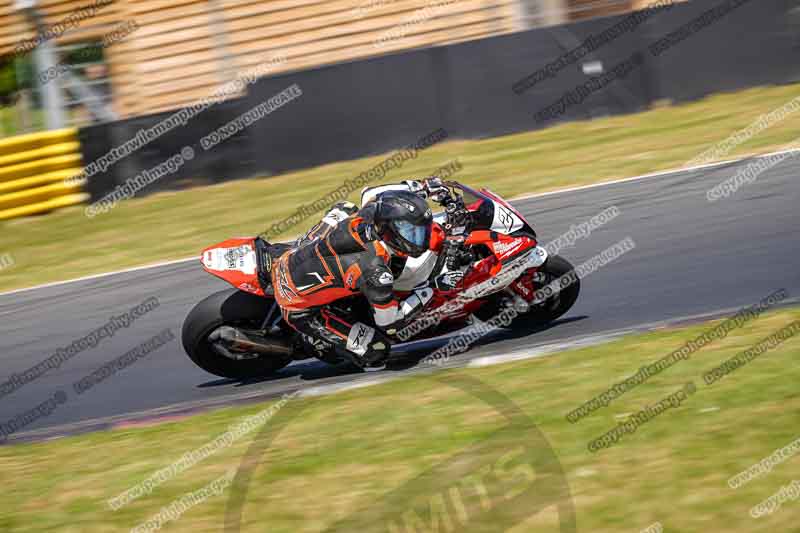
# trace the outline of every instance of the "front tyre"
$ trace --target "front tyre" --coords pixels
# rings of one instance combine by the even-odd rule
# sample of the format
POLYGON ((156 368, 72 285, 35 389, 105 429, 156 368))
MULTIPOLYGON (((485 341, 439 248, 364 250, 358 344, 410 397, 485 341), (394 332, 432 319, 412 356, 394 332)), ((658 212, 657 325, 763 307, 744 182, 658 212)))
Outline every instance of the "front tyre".
POLYGON ((555 255, 549 257, 545 263, 537 270, 539 281, 536 285, 538 291, 543 290, 549 292, 547 288, 553 286, 552 296, 548 296, 546 300, 533 306, 530 311, 521 316, 528 320, 532 319, 536 321, 547 322, 555 320, 567 312, 575 304, 580 292, 580 280, 574 272, 574 268, 572 264, 561 256, 555 255))
MULTIPOLYGON (((527 311, 517 314, 506 326, 513 327, 534 324, 544 324, 555 320, 567 312, 574 304, 578 297, 580 290, 580 280, 576 275, 569 275, 575 268, 562 256, 549 256, 545 263, 533 272, 527 271, 523 276, 534 276, 535 281, 534 286, 537 293, 546 294, 548 298, 537 304, 531 305, 527 311), (557 290, 560 285, 558 281, 563 279, 572 281, 557 290), (547 288, 552 282, 554 291, 547 288)), ((501 293, 496 293, 491 303, 483 306, 474 313, 479 320, 486 322, 495 318, 503 311, 503 306, 512 303, 501 293)))
POLYGON ((191 310, 184 322, 182 332, 182 341, 184 349, 191 360, 202 369, 217 376, 234 379, 244 379, 270 374, 284 367, 292 360, 288 357, 276 355, 252 359, 234 360, 219 354, 213 347, 208 338, 213 331, 223 325, 258 328, 272 304, 272 299, 257 296, 234 289, 227 289, 211 295, 200 302, 191 310))

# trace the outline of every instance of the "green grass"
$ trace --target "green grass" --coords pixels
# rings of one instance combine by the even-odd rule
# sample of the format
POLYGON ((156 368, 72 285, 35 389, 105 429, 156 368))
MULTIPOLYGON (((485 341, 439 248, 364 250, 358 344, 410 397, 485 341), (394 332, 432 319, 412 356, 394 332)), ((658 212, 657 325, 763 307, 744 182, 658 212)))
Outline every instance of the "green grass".
MULTIPOLYGON (((12 107, 0 107, 0 138, 27 133, 18 129, 18 121, 17 110, 12 107)), ((39 109, 33 109, 31 112, 31 129, 30 133, 43 130, 45 129, 44 113, 39 109)))
MULTIPOLYGON (((292 214, 300 204, 309 203, 380 162, 386 155, 332 164, 276 177, 239 181, 126 201, 108 213, 88 220, 81 207, 69 208, 44 216, 0 222, 0 253, 12 253, 17 263, 14 268, 0 271, 0 291, 198 254, 204 247, 232 236, 253 235, 292 214)), ((638 114, 567 124, 544 130, 475 141, 450 141, 434 147, 386 175, 384 182, 420 177, 456 158, 465 167, 455 178, 472 185, 487 185, 506 197, 604 181, 680 166, 762 115, 784 105, 800 93, 800 85, 788 85, 721 95, 681 106, 658 108, 638 114)), ((728 156, 776 149, 797 138, 800 125, 799 112, 742 144, 728 156)), ((286 233, 294 236, 315 222, 309 220, 286 233)))
MULTIPOLYGON (((506 470, 518 473, 515 484, 485 483, 492 507, 481 515, 477 490, 462 477, 497 465, 498 457, 516 449, 543 449, 531 432, 516 424, 498 434, 508 423, 503 413, 486 402, 482 391, 493 389, 513 402, 535 423, 557 455, 571 488, 580 531, 600 533, 635 532, 659 520, 667 531, 771 532, 796 530, 800 501, 787 501, 777 513, 755 521, 748 516, 749 509, 798 477, 798 456, 774 467, 772 472, 733 491, 726 480, 800 437, 797 423, 800 340, 792 338, 711 387, 702 384, 701 374, 800 317, 800 308, 769 313, 709 345, 574 425, 564 415, 622 378, 659 359, 708 328, 709 324, 628 337, 609 344, 561 353, 554 356, 487 368, 441 372, 432 377, 406 377, 389 383, 323 397, 292 400, 265 426, 268 431, 286 422, 263 454, 263 464, 255 468, 243 515, 243 531, 320 532, 351 515, 385 519, 342 531, 386 531, 386 521, 414 505, 417 510, 446 488, 461 487, 470 520, 460 531, 503 531, 502 511, 522 511, 525 522, 511 531, 555 531, 556 512, 551 508, 528 518, 525 513, 527 499, 515 506, 503 506, 499 491, 525 487, 521 461, 506 465, 506 470), (699 390, 677 409, 668 410, 610 448, 592 455, 586 443, 611 429, 624 416, 664 398, 692 379, 699 390), (481 453, 469 453, 470 445, 482 441, 481 453), (419 474, 433 470, 435 476, 415 480, 419 474), (451 386, 460 380, 473 380, 470 386, 451 386)), ((251 435, 210 457, 118 511, 111 511, 104 502, 212 439, 243 416, 263 410, 266 405, 224 409, 158 425, 109 431, 48 442, 0 447, 0 480, 4 489, 0 505, 0 530, 11 532, 58 531, 87 533, 128 530, 186 493, 197 490, 238 465, 252 439, 251 435)), ((191 509, 165 531, 220 532, 229 490, 191 509)), ((536 480, 552 485, 539 469, 536 480)), ((541 498, 542 493, 525 493, 525 498, 541 498)))

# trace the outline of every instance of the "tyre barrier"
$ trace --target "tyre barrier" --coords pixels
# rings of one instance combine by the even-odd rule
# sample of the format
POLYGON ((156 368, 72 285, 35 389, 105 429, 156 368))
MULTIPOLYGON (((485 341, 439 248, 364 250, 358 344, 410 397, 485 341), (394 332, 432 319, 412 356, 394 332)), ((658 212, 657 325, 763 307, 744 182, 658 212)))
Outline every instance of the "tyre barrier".
POLYGON ((79 142, 76 129, 62 129, 17 136, 0 140, 0 220, 45 213, 59 208, 84 203, 90 197, 85 191, 85 181, 69 180, 82 172, 82 162, 79 142))

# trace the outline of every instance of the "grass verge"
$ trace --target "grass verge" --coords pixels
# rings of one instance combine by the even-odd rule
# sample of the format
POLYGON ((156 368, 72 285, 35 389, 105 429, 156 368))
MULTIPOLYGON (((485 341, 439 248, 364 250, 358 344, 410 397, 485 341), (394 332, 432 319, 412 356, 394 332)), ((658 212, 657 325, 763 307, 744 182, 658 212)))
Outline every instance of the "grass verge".
MULTIPOLYGON (((496 408, 472 396, 471 390, 447 385, 464 376, 503 394, 536 424, 558 457, 571 488, 579 531, 607 532, 638 531, 657 521, 668 531, 766 532, 795 530, 800 501, 787 501, 775 514, 755 520, 748 511, 798 476, 797 457, 775 467, 772 472, 733 490, 726 480, 800 437, 797 425, 800 340, 792 338, 712 386, 704 385, 701 374, 799 318, 800 308, 767 313, 709 345, 574 425, 564 415, 646 364, 660 359, 710 327, 712 323, 630 337, 606 345, 565 352, 551 357, 485 368, 436 373, 441 379, 414 377, 325 397, 290 400, 265 427, 270 428, 283 413, 289 422, 275 436, 254 472, 243 515, 243 531, 320 532, 354 513, 385 518, 357 528, 362 531, 387 531, 386 517, 395 517, 413 504, 430 530, 430 504, 448 488, 458 487, 465 503, 460 513, 448 498, 446 514, 458 531, 505 531, 503 494, 520 491, 527 472, 515 458, 503 455, 534 442, 529 431, 514 424, 493 441, 490 437, 507 424, 496 408), (590 454, 586 443, 610 430, 629 413, 646 408, 689 382, 694 380, 698 391, 677 408, 668 410, 610 448, 590 454), (473 472, 496 470, 505 456, 503 468, 516 476, 507 477, 500 492, 487 482, 488 494, 483 501, 473 472), (483 443, 479 454, 464 452, 476 443, 483 443), (426 471, 436 476, 416 477, 426 471)), ((244 416, 264 410, 267 404, 221 410, 155 426, 109 431, 48 442, 0 447, 0 480, 5 488, 0 504, 0 530, 11 532, 61 531, 86 533, 129 530, 188 492, 198 490, 238 464, 254 433, 214 454, 115 512, 105 502, 191 451, 211 441, 244 416)), ((192 508, 168 526, 168 531, 221 531, 229 489, 192 508)), ((552 508, 524 519, 511 531, 556 531, 557 515, 552 508)), ((440 531, 446 531, 443 513, 438 513, 440 531)))
MULTIPOLYGON (((0 253, 12 253, 16 266, 0 271, 0 291, 198 254, 203 247, 236 235, 254 235, 292 214, 299 205, 309 203, 384 160, 384 155, 338 163, 276 177, 239 181, 173 193, 164 193, 124 202, 110 212, 91 219, 84 217, 82 207, 69 208, 44 216, 0 222, 3 237, 0 253)), ((732 94, 719 95, 685 105, 657 108, 643 113, 567 124, 544 130, 475 141, 450 141, 429 149, 402 166, 387 173, 384 183, 423 176, 455 158, 465 167, 455 178, 470 184, 488 186, 507 197, 605 181, 680 166, 764 114, 783 106, 800 93, 800 84, 749 90, 732 94)), ((765 130, 731 152, 727 157, 776 149, 795 139, 800 125, 800 112, 765 130)), ((286 232, 293 236, 315 222, 311 219, 286 232)))

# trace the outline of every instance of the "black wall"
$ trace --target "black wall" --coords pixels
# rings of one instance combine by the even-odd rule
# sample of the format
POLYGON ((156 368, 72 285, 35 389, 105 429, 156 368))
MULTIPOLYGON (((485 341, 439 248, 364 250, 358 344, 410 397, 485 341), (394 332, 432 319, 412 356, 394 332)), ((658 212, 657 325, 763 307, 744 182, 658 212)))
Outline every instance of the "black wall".
MULTIPOLYGON (((512 85, 580 44, 588 35, 597 35, 627 16, 611 17, 445 46, 388 55, 265 78, 252 85, 244 98, 214 106, 90 180, 89 189, 94 201, 140 171, 158 165, 188 145, 195 147, 196 158, 174 175, 164 177, 141 193, 259 175, 264 176, 388 151, 405 146, 441 126, 454 138, 480 138, 542 128, 556 122, 640 111, 659 99, 682 101, 700 98, 711 93, 800 80, 800 0, 752 0, 656 57, 647 50, 649 45, 726 0, 692 0, 658 13, 635 30, 625 34, 521 94, 513 93, 512 85), (645 62, 623 80, 617 80, 568 110, 554 122, 539 122, 533 115, 589 79, 582 66, 592 61, 608 70, 638 50, 645 62), (201 149, 198 139, 296 82, 304 94, 208 152, 201 149)), ((81 133, 84 162, 89 163, 135 135, 138 129, 154 125, 170 112, 84 128, 81 133)))
MULTIPOLYGON (((256 163, 256 152, 258 145, 253 130, 244 130, 211 151, 205 152, 199 146, 199 138, 247 110, 242 99, 218 103, 204 111, 188 122, 186 126, 175 128, 132 154, 124 158, 103 172, 89 178, 88 189, 93 201, 105 195, 115 187, 134 177, 143 170, 149 170, 180 152, 185 145, 195 149, 195 159, 182 166, 177 173, 165 177, 150 185, 138 195, 166 189, 180 188, 214 183, 226 180, 249 177, 261 172, 256 163)), ((139 130, 151 127, 175 112, 154 114, 81 129, 79 133, 84 164, 97 160, 112 149, 135 137, 139 130)))
POLYGON ((253 108, 296 82, 304 94, 250 127, 255 138, 259 140, 257 164, 260 170, 270 174, 389 151, 408 144, 442 126, 440 113, 441 103, 437 97, 439 73, 428 49, 369 60, 340 64, 260 80, 252 86, 244 101, 245 108, 253 108))
MULTIPOLYGON (((760 85, 780 84, 800 81, 800 0, 749 0, 727 16, 653 59, 655 89, 655 98, 682 101, 697 99, 714 92, 737 90, 760 85)), ((720 0, 694 0, 661 15, 659 21, 664 23, 662 27, 650 24, 646 30, 646 40, 655 41, 669 31, 663 27, 676 29, 688 19, 696 18, 711 7, 721 4, 720 0)))

